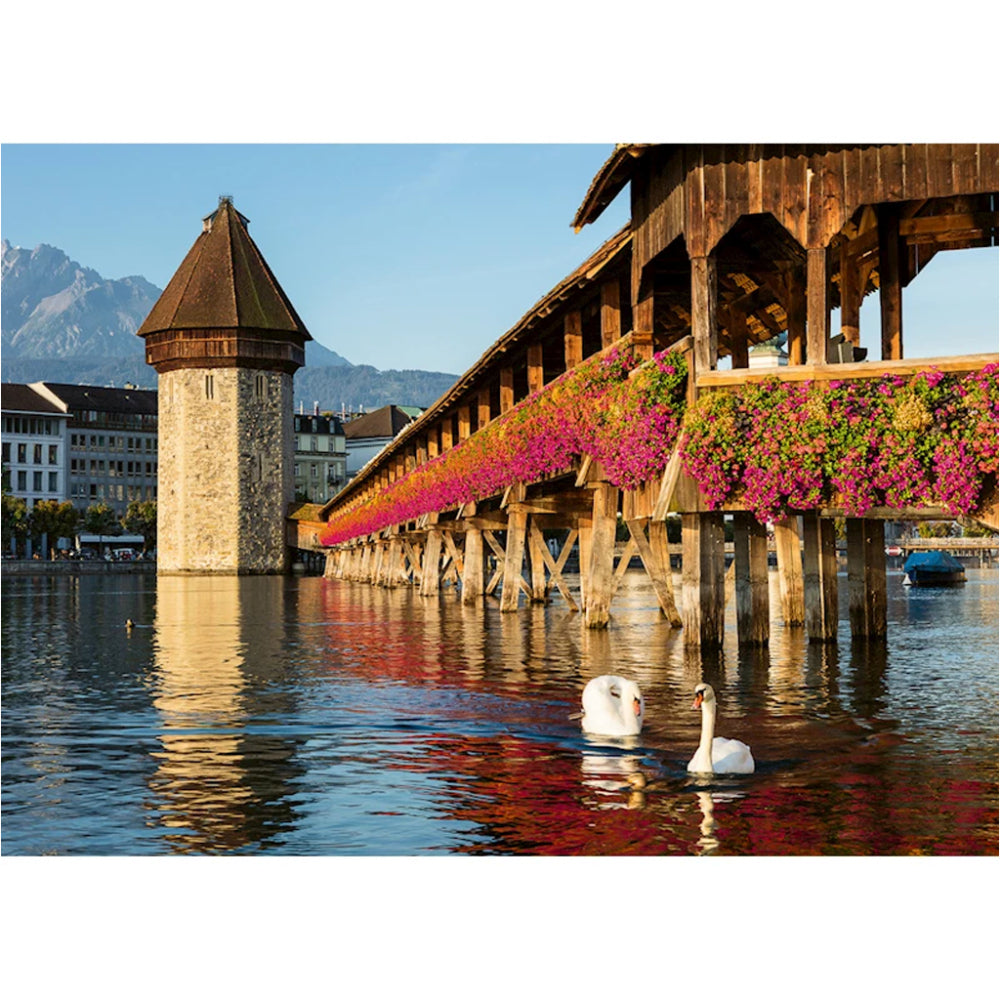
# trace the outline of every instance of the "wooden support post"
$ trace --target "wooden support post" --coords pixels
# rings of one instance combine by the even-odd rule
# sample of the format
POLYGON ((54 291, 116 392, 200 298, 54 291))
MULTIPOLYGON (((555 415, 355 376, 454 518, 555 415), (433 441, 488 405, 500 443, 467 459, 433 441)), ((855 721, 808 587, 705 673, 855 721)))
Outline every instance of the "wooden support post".
POLYGON ((453 438, 454 438, 452 418, 449 415, 440 425, 440 430, 441 452, 445 453, 453 447, 453 438))
POLYGON ((390 539, 388 546, 387 563, 383 584, 389 588, 394 588, 398 586, 400 581, 400 568, 401 542, 398 535, 393 535, 390 539))
POLYGON ((857 347, 860 343, 860 308, 862 299, 859 280, 860 276, 857 259, 850 251, 850 243, 846 242, 841 247, 840 258, 841 333, 847 341, 857 347))
POLYGON ((846 518, 847 540, 849 611, 852 635, 859 638, 884 637, 887 629, 887 605, 884 521, 862 518, 846 518))
POLYGON ((567 371, 575 367, 581 363, 583 357, 582 350, 582 313, 578 310, 572 310, 565 315, 564 322, 564 346, 565 366, 567 371))
POLYGON ((619 492, 617 487, 603 481, 597 483, 593 490, 592 529, 587 585, 588 589, 584 610, 584 622, 587 628, 607 628, 610 617, 614 570, 614 554, 619 492))
POLYGON ((578 561, 580 581, 580 610, 585 610, 590 588, 589 580, 591 565, 592 531, 592 513, 577 517, 577 539, 578 561))
POLYGON ((806 336, 806 363, 820 365, 827 363, 827 356, 830 326, 830 294, 827 267, 828 251, 826 247, 808 248, 807 255, 807 313, 806 336))
POLYGON ((459 407, 457 412, 458 416, 458 438, 459 442, 463 441, 469 438, 471 434, 471 405, 467 403, 459 407))
POLYGON ((491 409, 490 392, 488 387, 479 389, 477 397, 478 401, 477 405, 478 409, 477 416, 477 429, 481 429, 487 425, 492 419, 491 409))
MULTIPOLYGON (((462 583, 462 605, 474 605, 479 603, 484 593, 485 554, 482 530, 477 528, 471 528, 466 531, 462 583)), ((476 509, 474 502, 467 507, 466 516, 472 516, 476 509)))
POLYGON ((633 331, 632 346, 638 358, 642 360, 648 360, 653 356, 654 319, 654 293, 651 287, 642 289, 635 299, 633 306, 633 331))
POLYGON ((630 533, 655 592, 662 613, 674 628, 682 627, 682 619, 676 605, 673 588, 666 525, 664 521, 651 520, 648 525, 649 537, 647 541, 643 523, 637 520, 627 522, 630 533))
POLYGON ((535 523, 535 518, 532 516, 528 538, 528 546, 531 581, 531 600, 535 603, 546 603, 548 599, 548 588, 545 570, 546 566, 545 555, 548 551, 541 531, 535 523))
POLYGON ((786 287, 785 307, 788 326, 788 352, 790 365, 800 365, 805 363, 806 325, 807 312, 804 276, 800 268, 795 268, 785 275, 786 287))
POLYGON ((601 318, 602 348, 607 348, 617 341, 621 336, 620 290, 618 280, 616 279, 601 284, 601 318))
POLYGON ((507 413, 514 405, 514 390, 513 369, 510 367, 505 367, 500 370, 500 410, 501 414, 507 413))
POLYGON ((440 589, 440 565, 443 541, 442 532, 436 528, 431 528, 427 535, 423 558, 420 592, 421 596, 433 596, 438 594, 440 589))
POLYGON ((691 258, 691 305, 693 350, 692 354, 696 376, 717 367, 718 355, 718 334, 716 314, 717 302, 717 269, 715 257, 703 257, 691 258))
POLYGON ((527 380, 529 393, 540 391, 544 385, 543 347, 541 343, 537 342, 528 345, 527 352, 527 380))
POLYGON ((836 642, 837 632, 838 604, 836 548, 836 539, 833 521, 813 513, 803 515, 804 569, 804 589, 807 635, 811 642, 836 642))
POLYGON ((769 642, 769 621, 770 617, 766 527, 751 514, 740 511, 734 515, 734 549, 735 587, 738 641, 742 645, 763 645, 769 642))
POLYGON ((799 627, 805 625, 805 611, 803 569, 801 542, 797 517, 790 517, 773 521, 774 533, 781 601, 782 618, 786 626, 799 627))
POLYGON ((521 587, 523 582, 522 569, 527 528, 528 513, 518 504, 514 504, 508 512, 507 534, 503 568, 503 578, 500 609, 503 612, 517 611, 521 587))
POLYGON ((894 205, 883 205, 878 208, 879 265, 879 287, 881 322, 881 360, 901 359, 903 355, 901 259, 898 208, 894 205))
POLYGON ((724 615, 725 599, 724 582, 725 564, 723 516, 720 512, 700 514, 682 514, 682 577, 684 593, 683 613, 685 645, 709 648, 721 646, 724 636, 724 615))
POLYGON ((745 369, 749 367, 748 329, 746 312, 735 308, 729 308, 728 314, 732 367, 736 369, 745 369))

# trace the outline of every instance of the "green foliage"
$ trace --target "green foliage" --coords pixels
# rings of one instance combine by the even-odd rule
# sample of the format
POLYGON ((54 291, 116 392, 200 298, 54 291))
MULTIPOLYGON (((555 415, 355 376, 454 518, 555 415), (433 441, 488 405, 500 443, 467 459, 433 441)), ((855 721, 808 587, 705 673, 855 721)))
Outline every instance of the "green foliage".
POLYGON ((43 535, 47 536, 50 549, 54 547, 56 540, 61 537, 70 538, 75 534, 80 518, 79 513, 70 501, 43 500, 35 503, 28 516, 28 527, 33 546, 39 544, 43 535))
POLYGON ((143 551, 156 546, 157 517, 157 506, 154 500, 134 500, 129 503, 125 514, 121 519, 121 526, 129 533, 144 536, 144 544, 143 551))
POLYGON ((2 494, 2 540, 4 552, 9 552, 13 541, 19 551, 29 535, 27 503, 23 498, 15 496, 5 489, 2 494))
POLYGON ((112 535, 120 533, 120 523, 112 507, 103 501, 89 505, 83 515, 83 528, 87 533, 99 535, 112 535))

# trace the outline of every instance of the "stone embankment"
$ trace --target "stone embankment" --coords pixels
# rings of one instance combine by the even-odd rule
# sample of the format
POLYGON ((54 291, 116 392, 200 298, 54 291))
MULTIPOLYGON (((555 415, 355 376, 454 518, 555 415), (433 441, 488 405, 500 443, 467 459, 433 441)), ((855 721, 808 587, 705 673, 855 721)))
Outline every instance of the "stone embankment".
POLYGON ((10 560, 4 559, 0 571, 1 576, 80 575, 124 574, 156 573, 156 561, 143 560, 110 562, 105 560, 10 560))

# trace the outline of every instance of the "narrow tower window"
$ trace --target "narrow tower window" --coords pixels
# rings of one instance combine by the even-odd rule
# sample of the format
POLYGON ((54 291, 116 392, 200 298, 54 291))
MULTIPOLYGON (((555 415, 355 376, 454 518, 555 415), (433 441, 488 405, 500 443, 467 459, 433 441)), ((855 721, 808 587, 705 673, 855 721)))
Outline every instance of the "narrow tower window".
POLYGON ((257 374, 255 381, 255 391, 257 398, 264 399, 267 395, 267 377, 263 374, 257 374))
POLYGON ((214 376, 210 374, 205 376, 205 393, 206 399, 210 400, 214 399, 214 376))

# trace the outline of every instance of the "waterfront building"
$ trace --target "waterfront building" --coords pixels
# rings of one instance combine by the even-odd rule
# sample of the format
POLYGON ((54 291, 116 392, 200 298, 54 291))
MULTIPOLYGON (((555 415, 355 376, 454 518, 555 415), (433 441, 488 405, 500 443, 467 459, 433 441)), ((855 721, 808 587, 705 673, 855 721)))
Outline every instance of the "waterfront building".
POLYGON ((157 391, 147 389, 102 387, 61 383, 38 382, 29 386, 66 415, 68 471, 66 491, 60 499, 68 499, 81 511, 96 503, 106 503, 121 518, 132 501, 156 500, 158 463, 157 391))
POLYGON ((313 503, 323 503, 334 495, 347 481, 347 457, 344 428, 339 418, 331 414, 320 414, 317 405, 312 414, 293 414, 293 428, 295 439, 294 466, 294 485, 296 495, 313 503))
POLYGON ((3 482, 12 494, 25 500, 29 510, 37 501, 48 500, 61 501, 67 498, 66 490, 67 424, 69 419, 65 405, 39 391, 37 386, 15 383, 2 383, 2 456, 3 482))
POLYGON ((146 360, 159 374, 159 418, 158 573, 282 573, 288 565, 284 521, 294 494, 294 441, 292 420, 292 374, 304 364, 304 345, 311 337, 248 232, 249 220, 234 208, 231 197, 221 197, 217 209, 203 219, 202 231, 137 333, 145 340, 146 360))
POLYGON ((396 436, 400 431, 414 421, 423 412, 422 408, 388 405, 348 421, 344 426, 347 456, 347 480, 352 479, 369 461, 383 450, 396 436))

